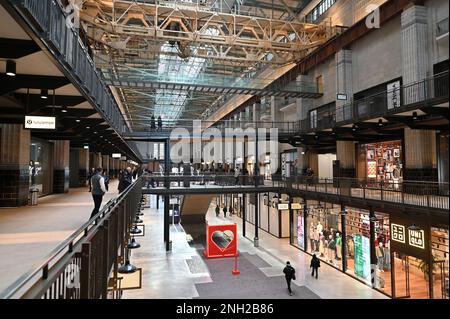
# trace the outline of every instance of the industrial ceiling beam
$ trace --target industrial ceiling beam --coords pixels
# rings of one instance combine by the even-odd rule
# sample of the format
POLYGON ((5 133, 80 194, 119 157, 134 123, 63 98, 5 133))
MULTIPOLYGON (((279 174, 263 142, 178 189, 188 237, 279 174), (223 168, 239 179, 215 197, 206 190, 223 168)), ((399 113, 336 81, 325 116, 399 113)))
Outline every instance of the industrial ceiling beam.
POLYGON ((21 88, 40 89, 54 90, 64 86, 70 84, 70 82, 66 77, 52 76, 30 75, 18 74, 13 77, 8 76, 2 72, 0 75, 0 95, 3 95, 7 93, 13 92, 21 88))
POLYGON ((283 63, 299 59, 324 42, 332 35, 333 29, 327 24, 317 25, 313 24, 232 14, 213 11, 215 9, 203 6, 195 7, 178 2, 172 6, 161 4, 137 3, 133 1, 118 1, 87 0, 80 15, 87 28, 87 35, 101 46, 105 44, 117 50, 124 49, 141 49, 149 47, 149 41, 164 43, 169 42, 177 44, 181 56, 190 57, 199 55, 221 58, 241 58, 254 59, 263 63, 270 52, 273 56, 273 60, 283 63))
POLYGON ((40 51, 39 47, 34 41, 30 40, 11 39, 7 38, 0 38, 0 58, 5 59, 19 59, 26 56, 40 51))

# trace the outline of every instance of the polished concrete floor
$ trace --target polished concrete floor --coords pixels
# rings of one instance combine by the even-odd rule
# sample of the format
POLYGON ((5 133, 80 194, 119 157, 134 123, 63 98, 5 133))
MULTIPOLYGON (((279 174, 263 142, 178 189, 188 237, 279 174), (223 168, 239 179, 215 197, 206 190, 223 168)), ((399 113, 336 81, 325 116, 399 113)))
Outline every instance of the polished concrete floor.
POLYGON ((166 252, 164 248, 162 222, 163 218, 162 203, 159 211, 155 209, 155 196, 150 196, 151 200, 150 204, 152 208, 145 210, 142 218, 146 227, 145 236, 136 238, 142 244, 141 248, 132 251, 131 263, 143 270, 141 289, 124 291, 123 299, 156 298, 219 298, 223 299, 244 298, 268 298, 270 292, 277 298, 380 299, 388 298, 380 293, 323 263, 319 275, 319 279, 312 278, 309 269, 310 257, 289 244, 289 240, 276 238, 262 231, 259 235, 259 247, 255 248, 252 241, 248 238, 253 238, 251 225, 247 224, 247 238, 242 237, 242 220, 234 216, 230 218, 216 217, 212 205, 207 217, 208 223, 213 224, 238 223, 238 241, 239 253, 243 256, 241 260, 244 270, 237 278, 231 274, 233 263, 231 259, 212 261, 203 259, 202 248, 197 245, 189 245, 182 227, 178 225, 171 227, 172 252, 166 252), (290 297, 287 293, 282 271, 287 260, 291 262, 296 269, 297 279, 293 284, 294 296, 290 297), (227 277, 230 281, 235 280, 245 281, 247 285, 234 288, 227 283, 227 277), (257 276, 258 280, 245 280, 250 278, 244 278, 249 271, 254 272, 253 276, 257 276), (258 294, 258 289, 263 290, 265 294, 258 294), (244 293, 240 290, 245 287, 244 293))
MULTIPOLYGON (((92 198, 87 187, 71 189, 67 194, 52 195, 40 198, 37 206, 26 206, 18 208, 0 208, 0 292, 6 288, 15 281, 23 274, 33 268, 64 240, 89 219, 93 206, 92 198)), ((109 191, 104 197, 103 204, 107 203, 112 198, 118 195, 117 181, 111 181, 109 191)))

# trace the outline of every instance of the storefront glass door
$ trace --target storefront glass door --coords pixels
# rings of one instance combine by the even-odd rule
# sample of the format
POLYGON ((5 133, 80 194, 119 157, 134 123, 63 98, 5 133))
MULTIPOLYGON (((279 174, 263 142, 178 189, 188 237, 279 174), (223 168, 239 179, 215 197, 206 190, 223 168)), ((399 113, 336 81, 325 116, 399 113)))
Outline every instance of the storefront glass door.
POLYGON ((394 253, 394 265, 395 287, 395 297, 398 298, 423 299, 429 299, 428 267, 428 264, 421 259, 397 253, 394 253))

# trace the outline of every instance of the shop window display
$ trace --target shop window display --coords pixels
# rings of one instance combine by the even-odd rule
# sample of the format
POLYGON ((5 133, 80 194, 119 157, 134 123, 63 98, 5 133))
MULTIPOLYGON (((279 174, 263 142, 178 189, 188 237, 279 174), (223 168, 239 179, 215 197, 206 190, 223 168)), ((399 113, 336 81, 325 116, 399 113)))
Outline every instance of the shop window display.
POLYGON ((347 208, 346 221, 346 232, 347 236, 346 240, 347 250, 347 273, 364 281, 368 284, 371 284, 370 244, 370 226, 369 211, 361 210, 351 208, 347 208))
POLYGON ((307 225, 308 253, 312 254, 316 254, 318 258, 342 270, 342 231, 340 215, 340 209, 336 206, 324 207, 321 205, 313 205, 308 208, 307 221, 307 225))
POLYGON ((295 209, 297 210, 293 210, 293 238, 291 244, 303 250, 305 249, 304 236, 305 227, 304 226, 304 218, 303 211, 300 209, 295 209))
POLYGON ((375 249, 375 253, 377 261, 376 275, 374 283, 374 287, 384 292, 390 296, 392 295, 391 276, 391 261, 390 238, 390 224, 389 215, 384 214, 380 213, 375 214, 377 220, 374 224, 375 232, 375 241, 374 245, 375 249))
POLYGON ((393 141, 391 142, 386 142, 371 144, 367 144, 362 147, 362 151, 366 153, 366 175, 368 179, 378 182, 384 181, 388 185, 392 185, 395 189, 402 180, 403 173, 402 152, 401 141, 393 141))
POLYGON ((433 270, 433 299, 449 299, 449 242, 448 229, 441 228, 437 228, 433 227, 431 230, 431 246, 433 259, 434 263, 433 270))

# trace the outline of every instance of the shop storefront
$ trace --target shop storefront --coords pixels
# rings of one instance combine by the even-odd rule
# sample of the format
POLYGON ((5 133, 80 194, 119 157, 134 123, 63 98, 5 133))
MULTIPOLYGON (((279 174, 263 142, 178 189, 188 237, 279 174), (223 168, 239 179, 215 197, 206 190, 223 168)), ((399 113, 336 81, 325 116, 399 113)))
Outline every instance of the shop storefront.
POLYGON ((34 188, 39 190, 39 196, 43 196, 50 195, 53 190, 53 144, 46 141, 40 139, 32 138, 30 144, 29 181, 30 188, 34 188))
POLYGON ((339 269, 342 269, 342 229, 340 212, 340 208, 336 205, 325 203, 318 203, 307 201, 306 220, 306 229, 307 247, 306 251, 311 254, 316 254, 317 257, 323 261, 339 269))
POLYGON ((360 154, 359 158, 362 162, 359 167, 364 171, 359 173, 359 177, 364 177, 367 181, 379 182, 383 181, 387 184, 397 185, 402 182, 403 176, 403 162, 402 141, 392 141, 388 142, 382 142, 378 143, 361 145, 359 149, 360 154))
POLYGON ((289 238, 290 234, 289 209, 289 200, 287 196, 273 193, 268 193, 257 196, 253 194, 246 195, 247 200, 246 221, 251 224, 255 225, 255 205, 256 197, 259 197, 258 218, 258 224, 260 229, 278 238, 289 238))
POLYGON ((302 203, 301 199, 297 198, 293 198, 293 201, 291 205, 292 212, 293 214, 292 218, 291 233, 291 244, 302 250, 305 250, 305 240, 306 236, 305 229, 305 215, 303 210, 304 206, 302 203))
POLYGON ((448 226, 434 225, 417 222, 413 223, 410 218, 401 215, 372 212, 360 208, 346 207, 344 211, 336 205, 307 201, 306 205, 299 202, 298 206, 292 203, 291 220, 291 244, 310 255, 315 254, 324 262, 342 271, 392 298, 435 299, 449 299, 449 251, 448 226))

